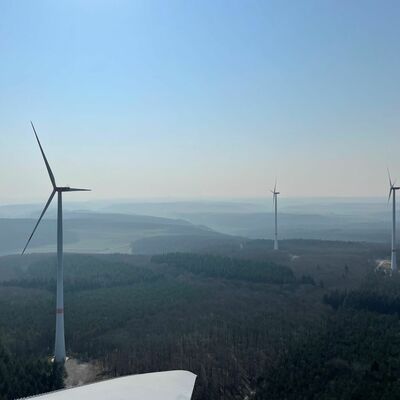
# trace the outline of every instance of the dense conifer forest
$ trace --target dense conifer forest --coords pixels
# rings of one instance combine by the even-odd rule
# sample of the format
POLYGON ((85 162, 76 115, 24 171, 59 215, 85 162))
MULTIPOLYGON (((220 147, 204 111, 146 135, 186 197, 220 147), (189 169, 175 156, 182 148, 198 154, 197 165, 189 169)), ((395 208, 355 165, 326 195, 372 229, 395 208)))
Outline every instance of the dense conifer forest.
MULTIPOLYGON (((175 253, 151 256, 107 255, 67 255, 65 259, 65 282, 66 340, 68 356, 81 360, 95 360, 101 366, 102 374, 99 378, 174 369, 187 369, 198 375, 193 400, 242 400, 246 397, 257 399, 362 399, 369 393, 383 393, 386 400, 398 398, 398 360, 399 344, 398 297, 400 282, 398 278, 375 273, 375 259, 381 257, 382 249, 364 244, 332 242, 304 241, 282 242, 282 250, 278 253, 270 251, 269 241, 250 241, 239 248, 222 247, 195 254, 175 253)), ((6 400, 15 397, 14 387, 19 387, 18 397, 60 387, 62 372, 54 369, 47 361, 52 352, 54 336, 55 257, 51 255, 30 255, 25 258, 0 257, 0 332, 2 343, 0 371, 3 377, 0 393, 6 400), (15 384, 21 378, 25 384, 15 384)))
POLYGON ((9 353, 0 341, 0 400, 16 399, 46 392, 63 388, 64 387, 63 378, 63 367, 59 365, 55 364, 44 358, 37 359, 33 357, 23 358, 17 358, 9 353))
POLYGON ((398 276, 370 274, 358 289, 347 291, 334 290, 324 296, 324 300, 335 312, 306 334, 298 338, 290 344, 287 351, 281 354, 276 364, 272 368, 269 365, 259 379, 254 400, 269 399, 344 399, 400 399, 400 336, 399 303, 400 281, 398 276))

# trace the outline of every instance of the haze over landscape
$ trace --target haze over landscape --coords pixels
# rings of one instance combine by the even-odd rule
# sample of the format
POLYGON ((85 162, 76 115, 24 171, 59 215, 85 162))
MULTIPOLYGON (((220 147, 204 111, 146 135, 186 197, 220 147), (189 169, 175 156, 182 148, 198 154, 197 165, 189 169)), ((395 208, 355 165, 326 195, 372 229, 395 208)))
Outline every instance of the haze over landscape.
MULTIPOLYGON (((0 1, 0 400, 15 399, 78 386, 90 391, 85 384, 129 375, 133 377, 92 385, 98 391, 122 400, 131 390, 140 397, 162 380, 174 400, 192 400, 400 399, 400 279, 397 267, 396 177, 400 177, 399 137, 400 125, 400 2, 392 0, 340 1, 169 1, 43 0, 35 1, 0 1), (119 392, 120 382, 132 382, 125 393, 119 392), (185 387, 185 394, 175 394, 178 387, 185 387), (74 193, 82 187, 92 191, 74 193)), ((145 400, 161 400, 158 395, 145 400)))

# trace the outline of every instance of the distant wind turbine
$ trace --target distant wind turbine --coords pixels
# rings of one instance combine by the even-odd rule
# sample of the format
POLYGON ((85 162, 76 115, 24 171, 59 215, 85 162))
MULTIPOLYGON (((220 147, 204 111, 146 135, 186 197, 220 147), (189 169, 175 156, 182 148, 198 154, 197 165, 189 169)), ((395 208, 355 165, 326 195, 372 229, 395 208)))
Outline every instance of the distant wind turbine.
POLYGON ((63 289, 63 233, 62 202, 62 192, 90 191, 87 189, 83 189, 67 187, 58 187, 51 169, 40 142, 33 123, 31 122, 32 127, 48 172, 53 189, 47 202, 23 250, 22 254, 24 254, 41 220, 49 206, 56 192, 58 196, 57 229, 57 287, 56 310, 56 324, 55 347, 55 353, 54 358, 55 362, 64 362, 66 357, 65 346, 64 323, 64 312, 63 289))
POLYGON ((388 202, 390 201, 391 195, 392 197, 392 239, 391 262, 391 268, 392 272, 397 271, 397 267, 396 246, 396 190, 399 190, 400 188, 399 186, 395 186, 396 182, 392 182, 389 170, 388 171, 388 175, 390 187, 388 202))
POLYGON ((277 182, 275 180, 275 185, 273 190, 271 190, 271 192, 273 195, 273 201, 275 212, 275 222, 274 241, 274 250, 278 250, 278 232, 277 213, 277 209, 278 195, 281 193, 276 191, 277 182))

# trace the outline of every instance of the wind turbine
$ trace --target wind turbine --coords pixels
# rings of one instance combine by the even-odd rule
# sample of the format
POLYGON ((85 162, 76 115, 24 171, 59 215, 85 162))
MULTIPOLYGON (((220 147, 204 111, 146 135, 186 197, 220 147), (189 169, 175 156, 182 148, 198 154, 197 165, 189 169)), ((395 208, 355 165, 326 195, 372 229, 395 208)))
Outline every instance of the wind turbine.
POLYGON ((56 185, 55 179, 40 142, 33 123, 31 122, 32 127, 49 175, 49 176, 53 189, 47 202, 24 248, 22 254, 24 254, 26 249, 30 242, 40 222, 56 193, 57 193, 58 202, 57 223, 57 286, 56 309, 56 324, 55 347, 55 353, 54 358, 55 362, 64 362, 66 358, 65 346, 64 323, 63 277, 63 234, 62 201, 62 193, 66 192, 89 191, 89 189, 83 189, 67 187, 60 187, 56 185))
POLYGON ((274 241, 274 250, 278 250, 278 233, 277 214, 277 209, 278 195, 281 193, 276 191, 276 189, 277 183, 275 179, 275 185, 273 190, 271 190, 271 192, 273 195, 273 201, 275 212, 275 222, 274 241))
POLYGON ((392 239, 391 262, 391 268, 392 272, 397 271, 396 247, 396 190, 399 190, 400 188, 399 186, 395 186, 396 182, 392 182, 389 170, 388 171, 388 175, 390 187, 388 202, 390 201, 391 195, 392 197, 392 239))

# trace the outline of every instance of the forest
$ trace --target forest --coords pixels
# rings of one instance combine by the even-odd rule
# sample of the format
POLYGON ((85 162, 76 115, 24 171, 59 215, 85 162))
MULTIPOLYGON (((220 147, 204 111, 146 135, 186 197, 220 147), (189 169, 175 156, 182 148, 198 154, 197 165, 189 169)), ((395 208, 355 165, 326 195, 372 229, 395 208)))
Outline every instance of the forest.
POLYGON ((253 398, 257 400, 266 399, 353 399, 400 399, 400 336, 399 306, 400 278, 396 276, 369 274, 359 288, 347 292, 336 290, 324 295, 323 299, 335 312, 306 334, 301 336, 291 343, 286 352, 281 354, 275 365, 266 367, 264 373, 260 375, 253 398))
MULTIPOLYGON (((187 369, 198 375, 193 400, 220 399, 242 400, 245 396, 256 399, 362 398, 366 390, 377 391, 385 383, 387 399, 397 393, 397 349, 399 279, 374 273, 374 259, 380 256, 382 249, 362 244, 323 242, 322 249, 314 245, 320 242, 296 241, 283 242, 279 255, 269 250, 270 241, 256 241, 246 242, 239 250, 221 246, 216 252, 174 253, 147 256, 114 254, 106 255, 68 254, 65 258, 65 319, 67 352, 70 357, 85 361, 95 360, 101 366, 102 374, 98 378, 173 369, 187 369), (372 380, 367 389, 364 380, 372 380)), ((3 363, 13 363, 26 383, 40 381, 43 386, 21 387, 22 394, 51 390, 62 385, 62 371, 53 371, 47 360, 52 353, 54 329, 55 256, 48 254, 19 257, 0 257, 0 333, 3 363), (28 371, 37 378, 30 380, 23 371, 28 371), (29 362, 23 357, 30 354, 29 362)), ((3 372, 6 389, 1 387, 1 395, 6 399, 16 396, 10 393, 11 377, 3 372)))
POLYGON ((52 363, 48 359, 31 357, 27 360, 24 358, 17 358, 11 354, 6 349, 0 341, 0 400, 15 399, 25 397, 50 391, 60 389, 64 387, 63 378, 64 371, 62 366, 52 363))

